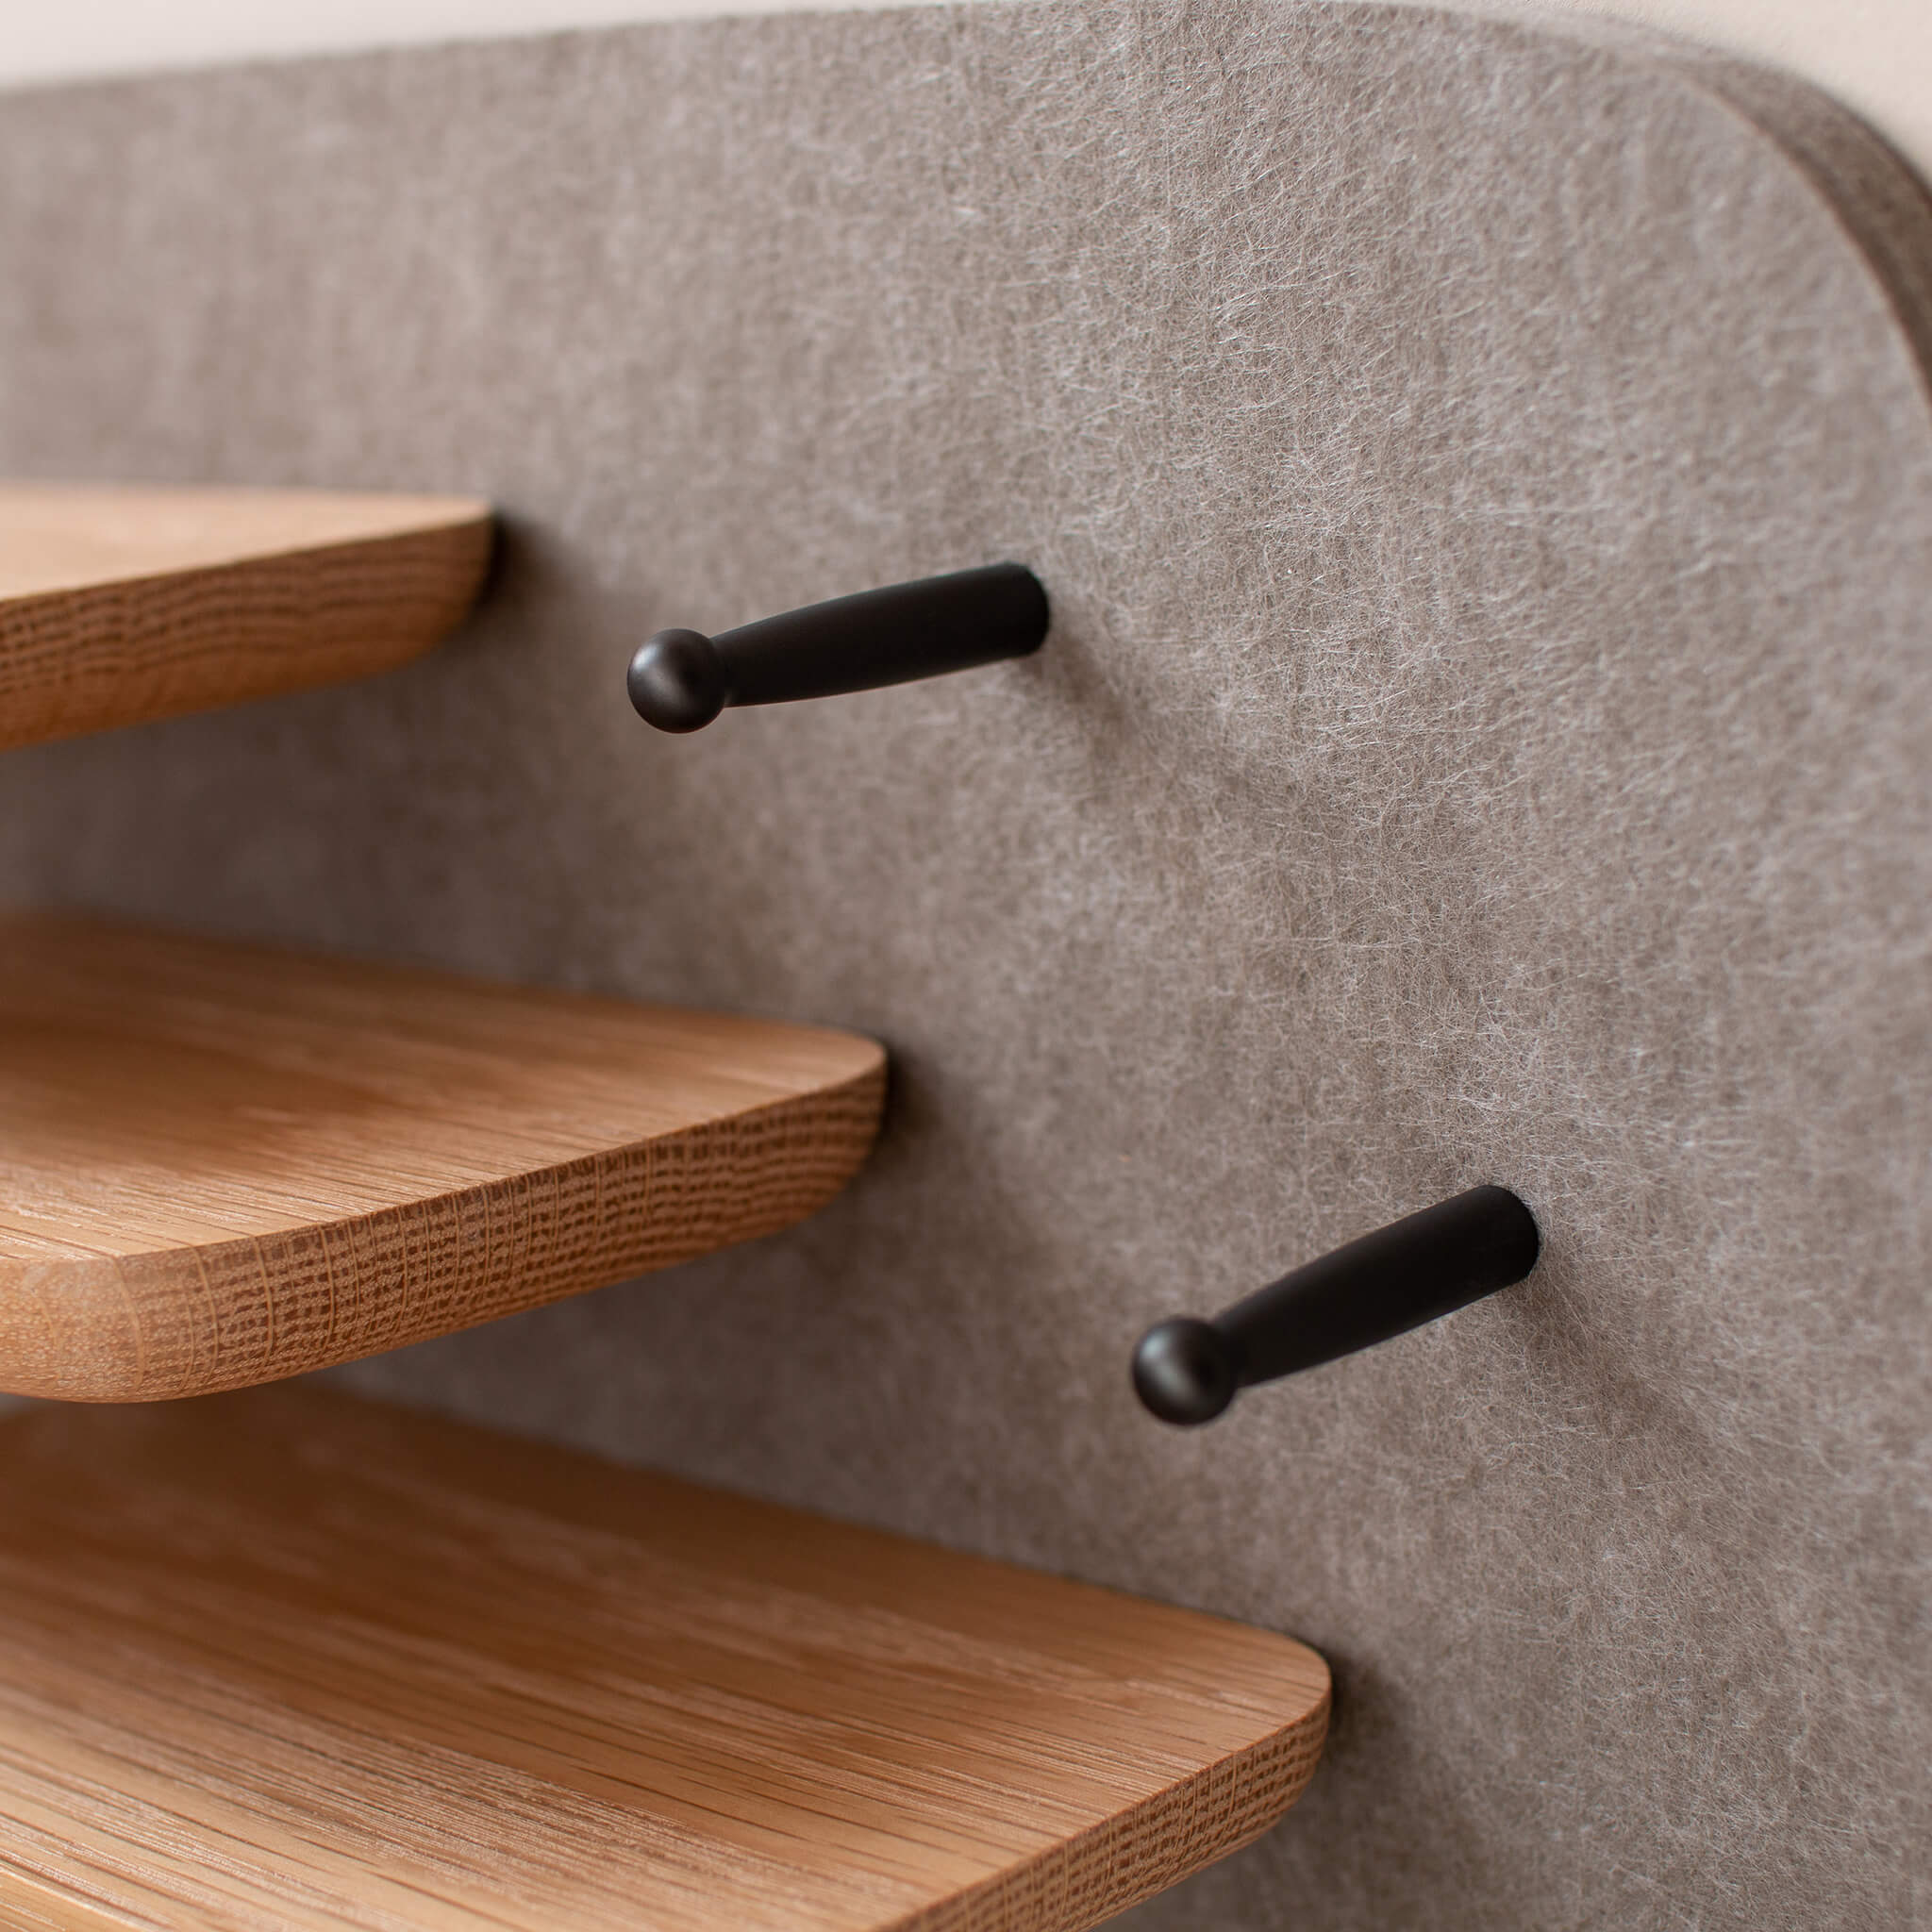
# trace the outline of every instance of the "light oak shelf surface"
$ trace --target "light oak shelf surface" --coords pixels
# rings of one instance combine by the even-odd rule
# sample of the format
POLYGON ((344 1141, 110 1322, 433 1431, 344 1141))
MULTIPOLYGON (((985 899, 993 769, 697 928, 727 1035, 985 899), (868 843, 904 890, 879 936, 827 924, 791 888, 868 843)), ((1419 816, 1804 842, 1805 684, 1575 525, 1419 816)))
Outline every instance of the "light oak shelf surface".
POLYGON ((468 498, 285 491, 0 483, 0 750, 359 677, 391 668, 428 650, 457 624, 475 598, 488 566, 492 526, 489 505, 468 498))
POLYGON ((1076 1932, 1160 1890, 1262 1831, 1294 1801, 1313 1770, 1327 1722, 1328 1673, 1316 1654, 1282 1637, 463 1427, 308 1391, 279 1390, 149 1408, 40 1410, 0 1424, 0 1909, 21 1925, 466 1932, 1076 1932))
POLYGON ((791 1224, 836 1195, 870 1151, 883 1106, 884 1054, 872 1041, 824 1029, 484 983, 440 974, 154 932, 60 915, 0 914, 0 1389, 97 1402, 165 1398, 271 1380, 423 1339, 676 1262, 791 1224))

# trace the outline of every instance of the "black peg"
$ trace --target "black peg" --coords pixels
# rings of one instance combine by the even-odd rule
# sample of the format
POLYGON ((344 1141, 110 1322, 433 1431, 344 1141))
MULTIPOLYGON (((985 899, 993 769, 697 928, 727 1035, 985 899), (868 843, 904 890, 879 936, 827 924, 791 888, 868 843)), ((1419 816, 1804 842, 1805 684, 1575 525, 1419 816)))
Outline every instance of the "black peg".
POLYGON ((1046 592, 1030 570, 1008 562, 897 585, 824 602, 711 637, 688 629, 660 630, 641 646, 628 665, 627 689, 634 707, 648 723, 669 732, 691 732, 710 723, 725 706, 761 705, 839 694, 920 679, 1031 654, 1044 640, 1050 620, 1046 592))
POLYGON ((1178 1424, 1201 1424, 1223 1413, 1239 1391, 1355 1353, 1430 1322, 1527 1276, 1537 1261, 1541 1241, 1534 1217, 1516 1194, 1487 1185, 1419 1211, 1309 1262, 1210 1320, 1179 1317, 1158 1324, 1141 1338, 1133 1358, 1133 1384, 1143 1405, 1158 1418, 1178 1424))

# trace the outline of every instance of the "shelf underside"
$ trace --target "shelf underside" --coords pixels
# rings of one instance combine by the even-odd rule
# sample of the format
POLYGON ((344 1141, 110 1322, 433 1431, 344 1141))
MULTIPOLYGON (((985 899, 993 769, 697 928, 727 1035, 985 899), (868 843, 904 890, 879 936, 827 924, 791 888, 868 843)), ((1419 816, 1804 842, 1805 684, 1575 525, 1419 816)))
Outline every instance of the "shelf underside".
POLYGON ((458 623, 476 594, 488 565, 492 532, 490 507, 475 499, 317 491, 0 483, 0 750, 360 677, 395 666, 429 649, 458 623))
POLYGON ((674 1263, 791 1224, 828 1201, 858 1170, 877 1132, 885 1058, 874 1041, 829 1030, 477 982, 440 974, 168 935, 49 913, 0 916, 0 1389, 100 1402, 159 1399, 275 1379, 429 1337, 674 1263))
POLYGON ((1074 1931, 1159 1890, 1261 1831, 1293 1802, 1314 1767, 1326 1724, 1327 1673, 1318 1656, 1285 1638, 448 1424, 308 1391, 278 1390, 158 1407, 40 1410, 0 1424, 0 1912, 23 1925, 569 1932, 1074 1931))

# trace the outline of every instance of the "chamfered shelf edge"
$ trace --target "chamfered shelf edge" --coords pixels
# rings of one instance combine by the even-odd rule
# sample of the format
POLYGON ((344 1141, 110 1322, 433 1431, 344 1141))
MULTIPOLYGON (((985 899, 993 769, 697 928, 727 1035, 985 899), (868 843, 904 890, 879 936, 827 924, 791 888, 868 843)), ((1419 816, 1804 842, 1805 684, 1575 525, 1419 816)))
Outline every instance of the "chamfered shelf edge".
POLYGON ((886 1060, 875 1041, 828 1029, 465 979, 452 974, 168 933, 53 912, 0 912, 0 1388, 15 1393, 110 1403, 176 1397, 276 1379, 436 1336, 785 1228, 831 1200, 863 1162, 880 1124, 886 1060))
POLYGON ((1327 1724, 1328 1672, 1315 1652, 1272 1633, 311 1388, 116 1409, 50 1408, 0 1422, 0 1900, 12 1924, 258 1932, 348 1926, 417 1932, 1081 1932, 1255 1838, 1292 1804, 1315 1768, 1327 1724))
POLYGON ((491 507, 475 498, 288 490, 0 482, 0 750, 359 678, 395 666, 428 650, 454 627, 474 601, 486 574, 493 532, 491 507))

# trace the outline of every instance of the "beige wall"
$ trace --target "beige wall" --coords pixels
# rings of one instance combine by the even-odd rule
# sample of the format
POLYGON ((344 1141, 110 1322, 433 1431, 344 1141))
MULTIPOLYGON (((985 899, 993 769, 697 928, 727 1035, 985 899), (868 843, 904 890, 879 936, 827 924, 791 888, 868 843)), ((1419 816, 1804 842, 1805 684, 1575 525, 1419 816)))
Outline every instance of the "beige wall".
MULTIPOLYGON (((621 21, 826 5, 826 0, 69 0, 62 6, 29 7, 14 0, 0 40, 0 82, 395 42, 432 41, 621 21)), ((1646 21, 1795 70, 1819 82, 1870 118, 1932 176, 1932 0, 1556 0, 1573 9, 1646 21)))
POLYGON ((1573 10, 1641 20, 1792 70, 1821 85, 1873 122, 1915 161, 1921 173, 1932 178, 1932 0, 1567 0, 1573 10))

